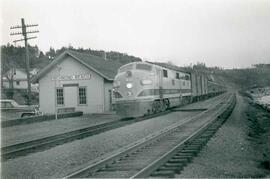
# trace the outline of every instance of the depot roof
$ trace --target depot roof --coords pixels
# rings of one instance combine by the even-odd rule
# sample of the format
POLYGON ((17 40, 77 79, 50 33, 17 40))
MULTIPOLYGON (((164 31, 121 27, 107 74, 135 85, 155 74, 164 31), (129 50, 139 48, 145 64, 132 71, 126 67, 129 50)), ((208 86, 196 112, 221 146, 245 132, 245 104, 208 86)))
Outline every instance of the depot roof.
POLYGON ((32 83, 35 83, 52 69, 59 63, 67 56, 69 56, 76 60, 83 65, 90 69, 94 71, 107 80, 112 81, 117 73, 118 68, 123 65, 115 61, 108 59, 106 60, 100 57, 95 56, 88 53, 82 53, 71 50, 66 50, 56 58, 44 68, 38 72, 38 74, 34 76, 31 80, 32 83))

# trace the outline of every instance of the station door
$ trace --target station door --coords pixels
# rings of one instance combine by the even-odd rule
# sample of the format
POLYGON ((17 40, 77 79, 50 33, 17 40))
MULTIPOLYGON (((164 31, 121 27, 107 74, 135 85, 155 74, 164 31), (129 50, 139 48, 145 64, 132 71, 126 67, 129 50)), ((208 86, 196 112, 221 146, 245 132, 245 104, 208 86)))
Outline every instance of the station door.
POLYGON ((68 87, 63 87, 65 88, 64 91, 65 107, 75 107, 75 109, 78 104, 78 96, 77 98, 78 94, 78 87, 76 86, 66 86, 68 87))

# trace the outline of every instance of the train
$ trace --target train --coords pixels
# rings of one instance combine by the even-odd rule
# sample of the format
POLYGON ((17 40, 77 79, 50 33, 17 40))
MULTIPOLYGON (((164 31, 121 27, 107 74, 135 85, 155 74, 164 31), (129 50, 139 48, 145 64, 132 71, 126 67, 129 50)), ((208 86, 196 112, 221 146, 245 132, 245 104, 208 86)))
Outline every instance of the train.
POLYGON ((226 91, 226 87, 223 85, 209 80, 206 74, 194 71, 186 71, 179 67, 165 63, 149 62, 133 62, 122 66, 118 70, 117 74, 114 79, 113 88, 113 105, 116 112, 121 118, 133 118, 158 113, 166 110, 170 108, 186 104, 212 96, 220 94, 226 91))

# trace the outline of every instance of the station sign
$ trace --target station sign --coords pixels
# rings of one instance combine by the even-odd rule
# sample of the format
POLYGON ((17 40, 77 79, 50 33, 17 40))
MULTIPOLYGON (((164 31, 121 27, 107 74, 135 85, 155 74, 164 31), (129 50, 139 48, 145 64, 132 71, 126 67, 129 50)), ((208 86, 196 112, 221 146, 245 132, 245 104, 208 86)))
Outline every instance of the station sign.
POLYGON ((52 77, 52 81, 63 81, 78 80, 84 80, 91 79, 91 74, 89 73, 85 74, 81 74, 67 75, 54 76, 52 77))

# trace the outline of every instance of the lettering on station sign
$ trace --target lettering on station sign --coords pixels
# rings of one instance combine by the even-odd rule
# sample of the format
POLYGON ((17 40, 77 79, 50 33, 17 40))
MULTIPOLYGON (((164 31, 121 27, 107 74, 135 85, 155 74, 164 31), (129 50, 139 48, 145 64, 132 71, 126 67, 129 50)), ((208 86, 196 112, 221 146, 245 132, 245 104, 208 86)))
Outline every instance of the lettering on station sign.
POLYGON ((61 81, 76 80, 82 80, 91 79, 91 74, 89 73, 85 74, 80 74, 70 75, 66 75, 54 76, 52 77, 52 81, 61 81))

